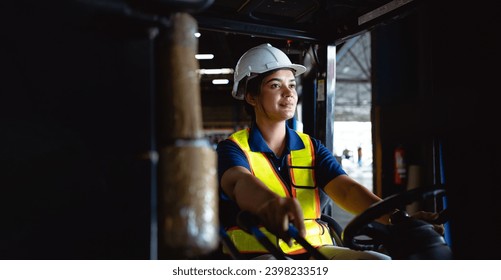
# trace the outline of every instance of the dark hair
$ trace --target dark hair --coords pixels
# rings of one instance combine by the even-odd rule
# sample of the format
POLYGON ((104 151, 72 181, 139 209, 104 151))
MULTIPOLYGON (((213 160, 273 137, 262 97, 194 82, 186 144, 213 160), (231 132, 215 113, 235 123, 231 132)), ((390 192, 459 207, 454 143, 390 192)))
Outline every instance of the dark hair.
MULTIPOLYGON (((245 82, 246 82, 246 90, 244 94, 245 97, 248 93, 249 94, 254 97, 255 97, 259 96, 263 79, 270 73, 266 72, 265 73, 259 74, 259 75, 249 79, 247 78, 245 82)), ((254 107, 251 105, 244 99, 244 104, 246 113, 250 116, 251 116, 252 121, 255 121, 255 114, 254 107)))

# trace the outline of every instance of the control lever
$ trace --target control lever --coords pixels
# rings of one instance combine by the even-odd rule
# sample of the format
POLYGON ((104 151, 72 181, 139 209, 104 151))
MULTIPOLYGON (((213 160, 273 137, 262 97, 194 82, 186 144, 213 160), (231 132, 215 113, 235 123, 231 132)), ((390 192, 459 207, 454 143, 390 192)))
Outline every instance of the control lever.
POLYGON ((233 259, 242 260, 240 259, 245 259, 241 253, 239 252, 237 248, 231 240, 230 238, 224 229, 225 228, 220 227, 220 231, 219 231, 222 243, 229 251, 233 259))
MULTIPOLYGON (((237 223, 242 229, 251 234, 272 254, 278 259, 286 259, 284 254, 281 249, 277 248, 258 228, 259 222, 259 218, 249 212, 245 211, 241 211, 237 217, 237 223)), ((295 239, 302 247, 306 249, 309 254, 316 259, 321 260, 325 260, 328 259, 315 248, 305 239, 299 235, 299 232, 295 226, 290 222, 287 232, 291 238, 295 239)))
POLYGON ((328 259, 315 248, 305 239, 299 235, 299 233, 297 229, 294 225, 290 223, 289 226, 288 230, 288 234, 294 239, 309 252, 311 256, 318 260, 325 260, 328 259))

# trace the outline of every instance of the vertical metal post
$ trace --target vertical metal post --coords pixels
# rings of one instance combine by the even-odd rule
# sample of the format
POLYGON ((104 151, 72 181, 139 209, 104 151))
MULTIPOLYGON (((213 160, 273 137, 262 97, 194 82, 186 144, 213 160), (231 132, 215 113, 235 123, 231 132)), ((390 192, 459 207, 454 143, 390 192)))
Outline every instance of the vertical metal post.
POLYGON ((156 88, 154 75, 155 71, 154 67, 155 63, 155 51, 154 47, 155 39, 158 34, 159 30, 158 28, 151 28, 149 31, 150 47, 150 59, 149 63, 150 67, 150 83, 151 85, 150 98, 150 149, 149 154, 151 169, 150 176, 151 180, 150 185, 150 259, 154 260, 158 259, 158 221, 157 208, 158 200, 157 175, 158 157, 156 135, 156 116, 155 111, 156 88))
POLYGON ((334 113, 335 101, 335 94, 336 72, 336 45, 328 45, 327 48, 327 65, 325 98, 326 98, 326 134, 325 144, 328 149, 332 152, 334 152, 334 125, 335 117, 334 113))

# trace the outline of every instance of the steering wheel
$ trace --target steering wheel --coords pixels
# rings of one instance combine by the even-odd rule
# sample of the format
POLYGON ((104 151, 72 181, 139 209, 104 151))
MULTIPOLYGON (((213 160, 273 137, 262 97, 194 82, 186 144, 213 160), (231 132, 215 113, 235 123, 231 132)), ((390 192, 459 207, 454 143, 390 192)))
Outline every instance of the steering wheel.
POLYGON ((353 249, 360 250, 372 249, 379 244, 383 244, 390 236, 390 226, 386 226, 381 224, 375 223, 369 224, 378 218, 397 209, 399 209, 413 202, 423 200, 440 195, 445 194, 445 190, 434 187, 421 187, 390 196, 387 198, 374 204, 357 216, 350 222, 348 224, 342 234, 343 245, 353 249), (365 239, 359 241, 354 237, 364 235, 373 238, 369 240, 365 239))

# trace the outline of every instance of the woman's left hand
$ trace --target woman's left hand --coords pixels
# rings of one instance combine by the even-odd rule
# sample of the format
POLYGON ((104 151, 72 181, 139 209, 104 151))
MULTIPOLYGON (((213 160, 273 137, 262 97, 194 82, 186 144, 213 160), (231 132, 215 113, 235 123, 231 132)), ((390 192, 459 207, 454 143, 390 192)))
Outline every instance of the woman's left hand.
POLYGON ((444 225, 442 224, 435 224, 434 221, 439 217, 439 213, 428 212, 424 211, 419 211, 411 215, 412 218, 419 219, 428 222, 433 225, 435 231, 441 235, 444 235, 445 231, 444 225))

